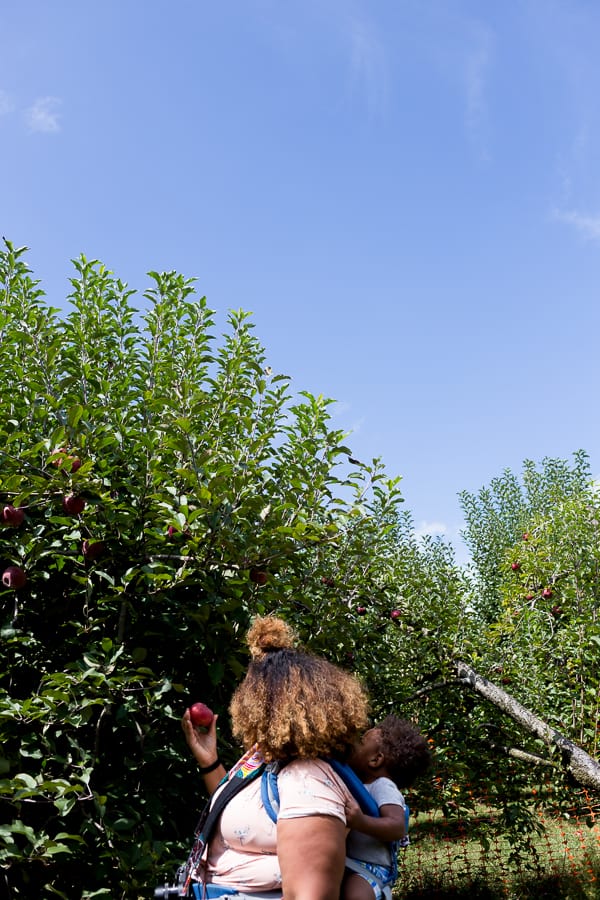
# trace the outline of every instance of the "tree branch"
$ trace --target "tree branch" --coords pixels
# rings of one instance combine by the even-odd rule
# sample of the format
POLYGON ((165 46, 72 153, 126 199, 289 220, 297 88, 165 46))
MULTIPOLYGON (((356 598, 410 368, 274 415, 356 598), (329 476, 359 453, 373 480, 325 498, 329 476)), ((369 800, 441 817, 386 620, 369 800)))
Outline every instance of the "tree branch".
POLYGON ((550 748, 555 747, 561 752, 562 765, 579 784, 600 791, 600 764, 566 737, 539 718, 499 687, 481 676, 462 661, 456 661, 454 665, 456 673, 463 685, 481 696, 550 748))

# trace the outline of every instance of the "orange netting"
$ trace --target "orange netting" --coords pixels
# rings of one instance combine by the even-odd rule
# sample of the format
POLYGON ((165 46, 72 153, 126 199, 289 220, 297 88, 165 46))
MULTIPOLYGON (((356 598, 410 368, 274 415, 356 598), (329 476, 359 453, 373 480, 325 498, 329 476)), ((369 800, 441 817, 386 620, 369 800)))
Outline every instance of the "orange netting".
POLYGON ((583 789, 577 789, 558 801, 549 785, 540 797, 535 789, 527 799, 543 827, 539 835, 534 835, 530 849, 515 856, 513 846, 499 824, 499 817, 486 797, 480 797, 471 809, 449 817, 433 807, 426 810, 412 809, 410 848, 400 854, 397 896, 437 896, 431 886, 443 884, 448 895, 468 892, 469 885, 492 883, 498 895, 515 897, 514 879, 524 875, 548 879, 566 878, 585 889, 581 896, 600 896, 600 885, 595 885, 600 873, 600 801, 583 789))

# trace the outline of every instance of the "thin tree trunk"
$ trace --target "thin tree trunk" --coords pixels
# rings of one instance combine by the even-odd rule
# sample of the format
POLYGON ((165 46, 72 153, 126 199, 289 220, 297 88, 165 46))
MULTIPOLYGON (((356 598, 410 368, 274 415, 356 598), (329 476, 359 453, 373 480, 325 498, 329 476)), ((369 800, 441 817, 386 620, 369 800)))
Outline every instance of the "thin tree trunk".
POLYGON ((492 682, 481 676, 462 661, 456 661, 455 668, 460 681, 492 704, 549 747, 555 747, 560 750, 563 766, 579 784, 600 791, 600 764, 574 743, 550 726, 492 682))

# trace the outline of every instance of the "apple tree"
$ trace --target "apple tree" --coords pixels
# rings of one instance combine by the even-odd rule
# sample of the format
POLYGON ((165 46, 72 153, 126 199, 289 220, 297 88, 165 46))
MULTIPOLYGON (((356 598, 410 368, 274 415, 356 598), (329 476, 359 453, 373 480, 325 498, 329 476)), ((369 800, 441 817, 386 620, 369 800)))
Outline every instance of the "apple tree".
POLYGON ((564 729, 593 755, 597 752, 598 682, 595 660, 598 643, 599 561, 598 543, 600 514, 598 492, 592 482, 587 455, 582 451, 575 454, 572 466, 566 461, 545 459, 539 469, 529 460, 524 465, 522 481, 508 471, 476 496, 462 494, 467 523, 466 538, 473 551, 476 587, 483 601, 478 611, 489 624, 485 631, 486 645, 480 651, 490 667, 485 674, 497 673, 504 684, 514 686, 520 699, 556 728, 564 729))
POLYGON ((188 704, 201 700, 222 715, 223 758, 232 762, 236 754, 227 727, 227 702, 247 663, 243 636, 253 614, 277 610, 299 625, 304 638, 345 664, 355 644, 353 605, 377 567, 378 538, 401 501, 397 479, 389 478, 380 462, 359 463, 350 456, 343 433, 331 426, 331 401, 305 392, 292 393, 289 377, 271 371, 247 313, 231 311, 224 335, 215 336, 215 316, 190 280, 177 273, 150 273, 151 284, 138 310, 133 291, 96 260, 76 259, 66 311, 51 307, 25 261, 25 251, 7 243, 0 257, 0 612, 1 616, 0 777, 2 877, 11 896, 136 898, 147 894, 184 857, 203 798, 177 722, 188 704))
POLYGON ((598 495, 590 481, 586 454, 578 453, 573 468, 561 460, 544 460, 541 470, 526 462, 524 486, 508 471, 476 497, 462 497, 469 502, 467 519, 475 561, 480 563, 475 573, 456 569, 451 550, 439 541, 414 542, 409 519, 395 535, 387 555, 389 595, 386 608, 361 605, 361 664, 367 678, 375 676, 378 701, 410 713, 436 744, 436 767, 443 784, 442 796, 447 814, 470 805, 477 795, 497 804, 516 848, 528 850, 528 836, 538 821, 531 806, 523 802, 523 792, 550 782, 567 795, 573 781, 600 793, 600 766, 597 761, 598 739, 597 607, 598 603, 598 495), (390 607, 398 614, 391 624, 390 607))
POLYGON ((540 516, 550 516, 567 498, 576 497, 588 490, 591 477, 588 456, 584 451, 577 451, 572 466, 566 460, 545 458, 539 468, 533 460, 525 460, 521 478, 508 469, 476 493, 464 491, 459 495, 465 519, 463 537, 471 554, 476 590, 474 600, 479 615, 488 622, 494 622, 500 612, 502 604, 502 584, 506 551, 526 534, 532 520, 540 516))

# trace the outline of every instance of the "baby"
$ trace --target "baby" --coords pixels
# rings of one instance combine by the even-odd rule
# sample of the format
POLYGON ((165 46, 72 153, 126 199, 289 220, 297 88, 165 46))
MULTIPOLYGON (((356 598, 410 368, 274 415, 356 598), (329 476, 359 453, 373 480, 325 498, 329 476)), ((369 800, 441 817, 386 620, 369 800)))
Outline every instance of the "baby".
POLYGON ((431 757, 426 738, 410 723, 390 714, 378 725, 367 731, 355 748, 349 763, 377 804, 379 811, 378 817, 366 815, 353 797, 347 804, 346 813, 347 823, 352 829, 347 840, 346 871, 342 887, 341 900, 391 900, 391 887, 397 875, 390 842, 398 842, 405 847, 408 842, 406 830, 406 804, 400 789, 408 787, 430 767, 431 757))

